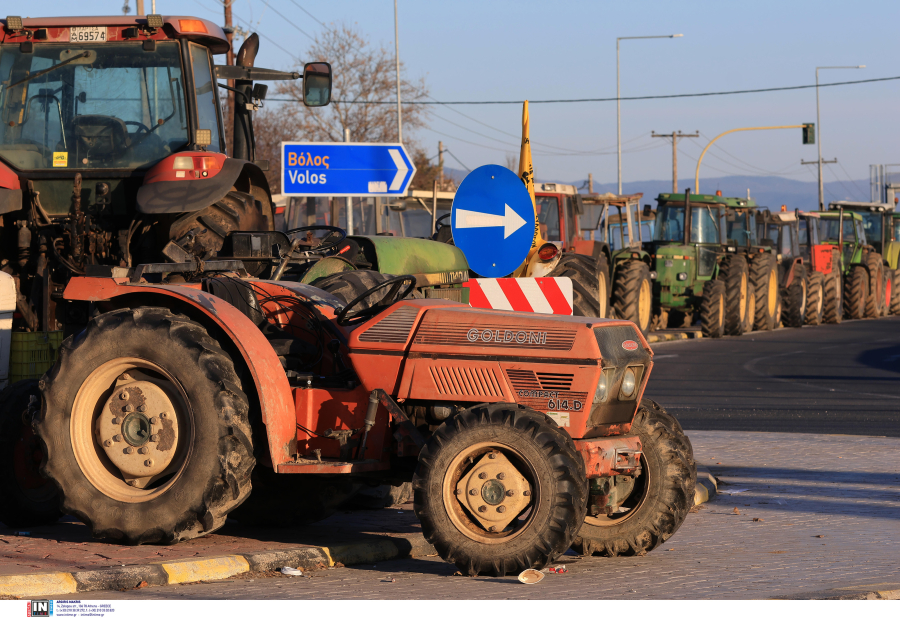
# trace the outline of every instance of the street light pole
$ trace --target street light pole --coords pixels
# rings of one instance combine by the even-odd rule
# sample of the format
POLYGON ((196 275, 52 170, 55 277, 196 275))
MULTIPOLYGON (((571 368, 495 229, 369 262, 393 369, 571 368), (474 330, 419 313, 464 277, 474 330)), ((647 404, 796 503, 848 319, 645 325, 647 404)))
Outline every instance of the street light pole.
POLYGON ((622 195, 622 177, 621 146, 621 107, 620 84, 620 40, 646 39, 667 38, 680 38, 684 34, 674 34, 672 35, 642 36, 622 37, 617 37, 616 41, 617 55, 617 68, 616 72, 617 82, 617 164, 618 194, 622 195))
POLYGON ((398 16, 397 0, 394 0, 395 26, 395 51, 396 73, 397 114, 398 132, 398 142, 402 144, 402 119, 401 96, 400 59, 399 61, 399 39, 398 16))
POLYGON ((819 94, 819 69, 858 69, 865 68, 865 64, 856 66, 834 66, 816 67, 816 96, 817 118, 817 125, 818 159, 817 163, 818 173, 818 188, 819 210, 824 212, 824 190, 822 168, 823 161, 822 156, 821 129, 820 113, 819 94))

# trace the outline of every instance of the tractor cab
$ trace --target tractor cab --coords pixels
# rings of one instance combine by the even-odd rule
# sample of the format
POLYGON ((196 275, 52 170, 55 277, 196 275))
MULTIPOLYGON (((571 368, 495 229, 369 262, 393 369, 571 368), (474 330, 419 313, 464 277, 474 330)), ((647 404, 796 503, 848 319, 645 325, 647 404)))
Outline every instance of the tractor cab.
MULTIPOLYGON (((820 214, 818 235, 820 240, 823 244, 840 248, 840 254, 843 265, 860 262, 863 248, 867 243, 863 216, 856 212, 829 211, 820 214)), ((841 270, 845 270, 842 265, 841 270)))
POLYGON ((861 216, 866 239, 870 245, 874 247, 877 252, 883 255, 885 246, 890 240, 892 218, 895 206, 882 203, 851 202, 847 201, 837 201, 829 204, 829 211, 837 211, 852 212, 861 216))

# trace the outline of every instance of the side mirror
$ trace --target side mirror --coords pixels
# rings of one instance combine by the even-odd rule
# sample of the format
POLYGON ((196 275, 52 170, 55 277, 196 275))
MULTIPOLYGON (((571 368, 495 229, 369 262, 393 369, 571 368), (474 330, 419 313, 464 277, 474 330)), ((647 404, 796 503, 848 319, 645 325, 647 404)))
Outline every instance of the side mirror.
POLYGON ((332 72, 330 63, 318 62, 316 63, 308 63, 304 66, 303 79, 303 101, 306 106, 313 107, 325 106, 329 104, 331 99, 332 81, 332 72))
POLYGON ((268 85, 256 83, 253 88, 251 96, 252 99, 261 101, 265 99, 267 95, 268 85))

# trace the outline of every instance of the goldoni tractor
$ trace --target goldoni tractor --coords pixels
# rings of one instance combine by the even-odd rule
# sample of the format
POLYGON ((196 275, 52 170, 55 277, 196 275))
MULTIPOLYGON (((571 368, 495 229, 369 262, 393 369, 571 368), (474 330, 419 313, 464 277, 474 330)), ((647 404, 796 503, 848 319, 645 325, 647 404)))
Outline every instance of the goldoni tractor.
POLYGON ((102 277, 73 277, 62 294, 68 300, 85 303, 92 317, 82 332, 65 340, 57 363, 40 381, 41 403, 33 425, 46 455, 41 468, 59 490, 63 510, 86 522, 95 536, 129 544, 177 542, 214 532, 230 517, 244 523, 298 525, 328 516, 359 483, 413 483, 415 510, 426 536, 442 557, 469 574, 501 575, 544 566, 572 546, 583 554, 640 555, 657 547, 678 529, 692 505, 696 472, 691 445, 676 419, 642 396, 652 369, 652 350, 632 322, 483 310, 441 299, 408 299, 416 279, 407 275, 386 280, 347 303, 311 285, 251 278, 239 260, 221 260, 200 274, 179 264, 150 264, 102 277))

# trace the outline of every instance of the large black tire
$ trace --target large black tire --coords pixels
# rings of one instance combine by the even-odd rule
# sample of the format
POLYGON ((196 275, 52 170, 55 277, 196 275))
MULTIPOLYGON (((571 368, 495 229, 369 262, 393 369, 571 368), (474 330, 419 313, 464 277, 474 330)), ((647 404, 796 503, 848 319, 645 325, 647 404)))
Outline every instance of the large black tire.
POLYGON ((815 326, 822 324, 824 312, 824 289, 825 279, 823 273, 815 271, 809 274, 808 282, 807 299, 805 318, 805 324, 815 326))
POLYGON ((621 505, 629 511, 611 516, 587 517, 572 547, 584 555, 620 556, 639 556, 653 550, 673 535, 682 524, 694 502, 696 468, 691 444, 677 420, 654 402, 644 399, 636 414, 630 434, 640 437, 642 445, 642 474, 638 476, 631 493, 621 505))
POLYGON ((43 406, 35 427, 47 455, 41 471, 55 482, 62 495, 62 508, 88 525, 96 538, 110 538, 126 544, 172 543, 208 534, 222 526, 228 514, 249 496, 251 472, 255 464, 246 399, 231 359, 200 324, 160 307, 115 310, 92 319, 84 332, 65 341, 60 350, 60 359, 42 379, 43 406), (128 466, 152 466, 153 476, 126 476, 128 466), (104 439, 100 432, 117 432, 104 439))
POLYGON ((724 336, 725 314, 725 286, 722 280, 710 280, 704 284, 700 310, 701 332, 705 337, 718 338, 724 336))
POLYGON ((748 306, 744 322, 744 333, 749 333, 754 330, 756 303, 755 287, 751 282, 748 286, 748 306))
POLYGON ((771 330, 775 328, 775 311, 779 289, 777 273, 777 262, 774 255, 770 253, 763 253, 755 257, 751 266, 751 281, 755 289, 755 307, 754 326, 755 330, 771 330))
POLYGON ((650 329, 652 314, 653 297, 649 266, 644 262, 637 260, 630 260, 618 265, 614 276, 612 292, 612 306, 616 313, 617 318, 631 321, 637 325, 643 335, 647 335, 650 329))
POLYGON ((890 283, 891 281, 890 296, 891 300, 890 305, 890 315, 900 315, 900 267, 899 267, 891 272, 890 283))
POLYGON ((725 334, 738 336, 743 334, 746 321, 746 313, 749 307, 749 267, 746 258, 742 255, 732 255, 727 257, 721 262, 719 277, 725 284, 725 334))
POLYGON ((869 278, 868 273, 864 267, 860 265, 854 265, 846 277, 844 293, 844 314, 847 319, 862 319, 866 317, 867 298, 869 293, 869 278))
MULTIPOLYGON (((583 460, 575 449, 571 439, 560 430, 552 419, 529 408, 506 403, 483 405, 461 412, 439 427, 421 451, 413 481, 415 511, 421 522, 424 535, 443 559, 455 564, 462 572, 470 575, 487 574, 498 576, 518 573, 527 568, 542 568, 568 549, 584 519, 587 487, 583 460), (513 491, 513 501, 526 491, 531 491, 525 507, 517 506, 509 514, 522 513, 500 530, 492 532, 479 524, 468 509, 468 494, 456 488, 458 482, 498 452, 514 466, 514 475, 527 479, 531 490, 513 491)), ((473 497, 485 496, 487 484, 496 482, 492 476, 473 497)), ((509 496, 504 485, 499 487, 501 496, 509 496)))
POLYGON ((266 215, 262 204, 247 192, 231 191, 219 201, 198 211, 183 214, 172 223, 169 230, 169 239, 200 258, 205 259, 211 257, 222 248, 225 238, 230 232, 237 231, 274 230, 273 223, 266 215))
POLYGON ((568 277, 572 280, 573 290, 573 313, 576 316, 607 318, 609 299, 609 279, 608 268, 605 256, 601 255, 601 259, 596 261, 591 257, 568 252, 562 254, 556 267, 546 277, 568 277))
MULTIPOLYGON (((335 296, 345 304, 367 292, 371 289, 384 282, 396 278, 376 271, 362 269, 337 273, 315 281, 314 286, 335 296)), ((387 287, 383 290, 370 296, 357 305, 355 310, 368 309, 384 298, 390 288, 387 287)), ((422 298, 422 293, 416 290, 407 298, 422 298)))
POLYGON ((844 307, 843 278, 836 263, 831 273, 825 276, 824 285, 824 311, 823 318, 825 323, 830 324, 839 324, 843 321, 844 307))
POLYGON ((884 312, 884 307, 885 297, 883 284, 884 280, 884 267, 881 255, 871 250, 866 252, 865 258, 865 262, 869 275, 869 287, 866 299, 865 318, 877 318, 882 316, 884 312))
POLYGON ((61 516, 59 505, 59 494, 54 484, 40 475, 39 469, 43 454, 40 444, 32 429, 32 418, 40 411, 40 390, 36 379, 17 381, 5 388, 0 396, 0 521, 12 528, 17 528, 55 523, 61 516))
POLYGON ((327 475, 332 478, 311 477, 305 474, 278 474, 268 467, 257 466, 252 473, 252 491, 249 498, 234 510, 229 516, 242 525, 275 528, 297 527, 323 520, 336 512, 357 492, 360 487, 340 475, 327 475))
POLYGON ((790 286, 783 291, 783 305, 782 320, 785 327, 791 327, 798 328, 803 326, 806 315, 808 288, 808 284, 805 266, 798 264, 794 266, 794 276, 790 286))

